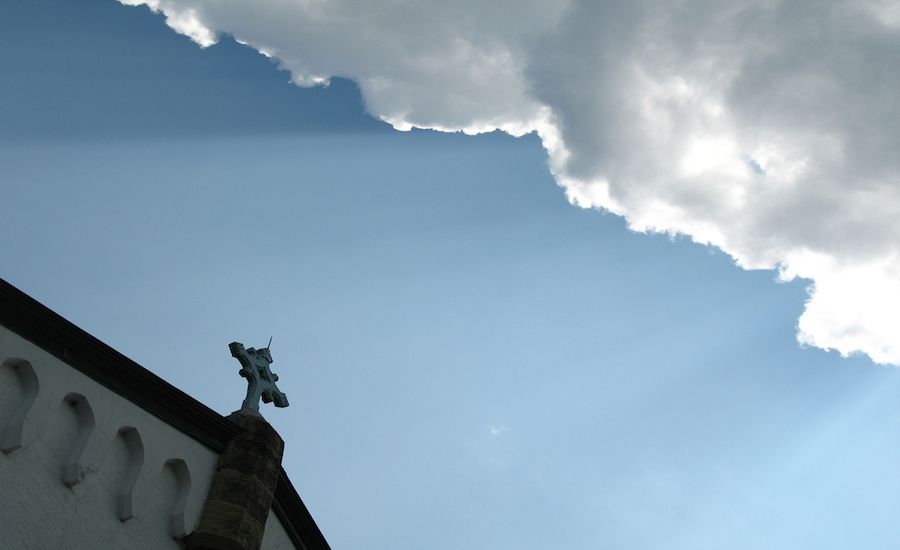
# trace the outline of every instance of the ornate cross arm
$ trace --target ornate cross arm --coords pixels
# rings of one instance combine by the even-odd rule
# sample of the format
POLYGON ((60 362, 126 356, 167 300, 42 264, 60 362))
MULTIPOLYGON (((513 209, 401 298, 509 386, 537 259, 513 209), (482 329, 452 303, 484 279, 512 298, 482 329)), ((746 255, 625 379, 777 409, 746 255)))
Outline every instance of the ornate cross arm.
POLYGON ((260 398, 265 403, 273 403, 277 407, 287 407, 289 403, 286 395, 279 390, 275 383, 279 379, 277 375, 271 372, 270 365, 273 361, 268 347, 257 350, 251 347, 246 349, 241 343, 233 342, 229 345, 230 353, 241 363, 240 375, 248 380, 247 394, 241 409, 259 410, 259 402, 260 398))

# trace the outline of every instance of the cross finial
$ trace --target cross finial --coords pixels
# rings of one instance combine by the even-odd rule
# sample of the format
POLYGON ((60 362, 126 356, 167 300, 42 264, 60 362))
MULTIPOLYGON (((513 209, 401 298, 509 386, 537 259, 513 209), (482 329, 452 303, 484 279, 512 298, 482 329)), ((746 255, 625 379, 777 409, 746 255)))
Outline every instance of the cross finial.
POLYGON ((269 365, 273 362, 268 346, 257 350, 252 347, 245 349, 242 343, 232 342, 229 346, 231 353, 241 364, 240 375, 248 380, 247 394, 241 409, 259 410, 259 399, 266 403, 274 402, 275 407, 287 407, 289 403, 286 395, 279 390, 275 383, 279 379, 277 375, 271 372, 269 365))

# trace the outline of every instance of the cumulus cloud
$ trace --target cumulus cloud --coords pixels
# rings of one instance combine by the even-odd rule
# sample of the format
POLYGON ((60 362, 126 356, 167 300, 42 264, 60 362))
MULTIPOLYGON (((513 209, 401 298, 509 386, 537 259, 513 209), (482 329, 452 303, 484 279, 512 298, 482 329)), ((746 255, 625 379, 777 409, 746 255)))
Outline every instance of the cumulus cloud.
POLYGON ((207 48, 224 32, 276 60, 299 86, 321 85, 336 75, 358 82, 368 111, 401 131, 415 127, 475 133, 499 129, 514 135, 537 132, 549 153, 551 169, 574 205, 608 210, 624 217, 634 230, 686 235, 697 242, 719 247, 745 269, 777 269, 781 279, 810 279, 809 300, 798 324, 798 341, 845 354, 863 352, 879 363, 900 364, 900 191, 900 3, 896 0, 815 1, 759 0, 619 0, 615 1, 539 0, 380 2, 351 0, 120 0, 123 4, 144 5, 165 15, 168 26, 207 48))

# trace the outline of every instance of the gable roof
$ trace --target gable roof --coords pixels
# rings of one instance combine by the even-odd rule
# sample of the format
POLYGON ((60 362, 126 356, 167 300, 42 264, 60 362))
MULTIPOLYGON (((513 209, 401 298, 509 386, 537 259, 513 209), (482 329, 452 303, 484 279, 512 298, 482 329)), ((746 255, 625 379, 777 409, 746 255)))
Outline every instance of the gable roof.
MULTIPOLYGON (((0 324, 18 334, 92 379, 171 425, 218 453, 223 451, 227 442, 239 432, 239 428, 216 412, 105 344, 0 278, 0 324)), ((272 509, 296 547, 305 550, 331 550, 327 542, 282 467, 273 500, 272 509)))

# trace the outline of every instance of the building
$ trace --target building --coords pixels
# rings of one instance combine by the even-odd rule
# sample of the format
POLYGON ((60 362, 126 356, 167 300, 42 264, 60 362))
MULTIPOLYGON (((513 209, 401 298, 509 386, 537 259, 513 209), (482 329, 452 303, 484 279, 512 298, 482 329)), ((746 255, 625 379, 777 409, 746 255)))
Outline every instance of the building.
POLYGON ((0 489, 0 549, 241 548, 328 550, 327 543, 280 464, 283 442, 261 417, 239 416, 223 417, 140 366, 0 279, 0 489))

